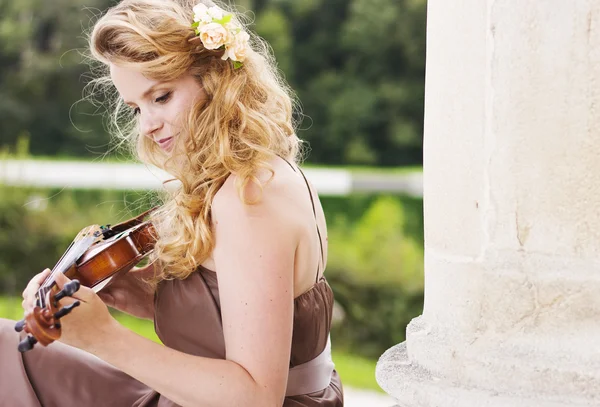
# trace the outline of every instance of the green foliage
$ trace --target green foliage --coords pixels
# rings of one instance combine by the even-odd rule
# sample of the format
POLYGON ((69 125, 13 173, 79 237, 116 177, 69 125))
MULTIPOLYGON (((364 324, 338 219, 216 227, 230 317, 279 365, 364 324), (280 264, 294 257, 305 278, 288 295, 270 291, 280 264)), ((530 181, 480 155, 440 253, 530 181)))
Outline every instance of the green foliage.
POLYGON ((277 60, 278 66, 285 74, 289 76, 293 75, 293 63, 291 59, 291 49, 293 45, 293 41, 291 37, 290 26, 285 15, 277 7, 269 7, 259 14, 255 23, 256 30, 260 32, 262 37, 269 43, 277 60))
POLYGON ((310 11, 302 10, 302 18, 295 18, 293 11, 289 13, 295 41, 294 54, 296 73, 291 79, 303 103, 305 113, 310 117, 308 121, 309 129, 300 134, 312 144, 311 161, 334 164, 346 163, 359 164, 396 165, 417 164, 421 162, 423 107, 423 97, 426 0, 329 0, 311 3, 310 11))
MULTIPOLYGON (((349 197, 326 197, 322 201, 328 222, 329 251, 326 275, 334 291, 336 300, 345 315, 343 324, 335 325, 334 334, 338 346, 358 355, 374 358, 391 346, 404 340, 405 328, 410 320, 421 313, 423 289, 422 239, 422 201, 398 196, 357 195, 349 197)), ((42 190, 27 188, 4 187, 0 187, 0 293, 18 295, 32 276, 47 267, 52 268, 78 232, 90 224, 114 224, 129 218, 151 206, 152 194, 131 192, 124 197, 121 191, 42 190)))
POLYGON ((410 320, 421 313, 423 297, 423 256, 422 245, 412 237, 407 236, 405 226, 405 214, 401 203, 397 198, 383 196, 376 199, 356 224, 349 224, 347 220, 338 216, 329 232, 329 254, 327 276, 335 292, 336 299, 345 312, 345 321, 334 329, 337 337, 349 347, 353 352, 367 356, 376 357, 389 347, 404 340, 406 326, 410 320))
MULTIPOLYGON (((391 166, 420 164, 422 159, 426 0, 237 0, 240 11, 247 11, 254 22, 250 27, 270 43, 280 68, 300 98, 305 117, 298 135, 309 142, 311 147, 310 162, 328 164, 378 165, 391 166)), ((0 148, 14 145, 18 137, 24 134, 31 138, 30 151, 34 155, 91 156, 107 152, 109 141, 98 110, 87 101, 82 101, 82 92, 89 70, 81 54, 87 46, 84 33, 102 11, 116 0, 0 0, 0 143, 0 148)))
POLYGON ((354 388, 375 390, 383 393, 383 391, 377 383, 375 377, 376 359, 370 359, 351 353, 338 350, 334 344, 332 351, 332 359, 335 365, 335 368, 339 375, 344 386, 350 386, 354 388))
MULTIPOLYGON (((358 222, 354 225, 348 225, 344 220, 339 218, 329 234, 331 245, 328 265, 330 269, 342 270, 358 282, 367 284, 390 283, 399 283, 405 286, 414 284, 421 279, 423 266, 421 253, 414 240, 405 236, 403 231, 404 225, 404 212, 400 203, 394 198, 384 196, 376 200, 358 222)), ((415 288, 421 289, 422 285, 415 288)))
POLYGON ((140 195, 132 193, 124 199, 121 193, 103 191, 77 191, 41 190, 0 186, 0 292, 11 294, 20 293, 32 276, 40 272, 45 268, 52 268, 80 230, 92 224, 114 224, 134 216, 130 211, 132 207, 140 207, 139 212, 149 207, 149 196, 146 192, 140 195))
POLYGON ((0 192, 3 196, 0 200, 0 255, 0 286, 13 293, 23 289, 32 275, 42 271, 44 267, 50 267, 57 258, 55 257, 61 237, 52 226, 52 219, 46 216, 38 218, 35 213, 28 217, 28 210, 22 203, 26 197, 26 191, 14 191, 8 192, 8 188, 1 188, 0 192), (38 263, 34 265, 32 261, 34 258, 38 263))
POLYGON ((89 116, 93 108, 76 103, 82 98, 82 76, 88 69, 82 62, 80 53, 86 45, 82 29, 87 28, 93 15, 110 4, 110 0, 26 0, 20 1, 0 0, 0 99, 0 146, 12 145, 20 134, 31 134, 31 153, 36 154, 53 154, 90 155, 89 148, 98 148, 106 144, 107 139, 103 131, 100 117, 89 116))
POLYGON ((0 295, 0 318, 12 319, 13 320, 18 320, 22 319, 23 315, 23 308, 21 307, 22 297, 10 296, 4 296, 0 295))

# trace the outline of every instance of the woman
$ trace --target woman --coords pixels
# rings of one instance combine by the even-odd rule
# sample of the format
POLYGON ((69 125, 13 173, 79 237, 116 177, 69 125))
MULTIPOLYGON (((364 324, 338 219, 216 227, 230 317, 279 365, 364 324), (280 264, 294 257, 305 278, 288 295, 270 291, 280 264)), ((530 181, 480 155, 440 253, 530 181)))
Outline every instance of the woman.
MULTIPOLYGON (((82 304, 62 320, 61 341, 20 354, 16 349, 20 336, 13 331, 14 321, 0 320, 0 405, 5 406, 343 406, 342 385, 330 359, 329 335, 333 301, 332 292, 323 275, 327 249, 325 220, 318 198, 295 163, 301 147, 292 122, 292 99, 263 43, 249 35, 237 15, 211 3, 197 3, 187 0, 123 0, 98 20, 90 36, 91 54, 108 73, 91 85, 114 84, 117 100, 113 123, 126 116, 132 125, 118 128, 123 140, 130 140, 140 160, 166 168, 181 184, 152 216, 158 238, 150 266, 130 273, 98 295, 86 287, 60 302, 64 306, 79 300, 82 304), (152 319, 164 346, 138 336, 117 323, 109 313, 106 304, 139 317, 152 319)), ((23 294, 25 311, 32 309, 36 290, 49 273, 49 269, 32 279, 23 294)), ((69 281, 65 276, 56 277, 59 288, 69 281)))

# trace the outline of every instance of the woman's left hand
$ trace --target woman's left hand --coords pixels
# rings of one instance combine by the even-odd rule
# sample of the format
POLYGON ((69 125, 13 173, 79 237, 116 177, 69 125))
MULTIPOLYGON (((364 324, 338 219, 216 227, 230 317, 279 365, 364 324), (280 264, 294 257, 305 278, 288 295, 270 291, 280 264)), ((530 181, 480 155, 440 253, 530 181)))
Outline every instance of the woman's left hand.
MULTIPOLYGON (((67 315, 61 318, 61 336, 59 341, 64 343, 87 351, 93 353, 93 349, 110 336, 117 322, 109 312, 107 307, 104 303, 93 290, 87 287, 81 286, 78 291, 74 293, 72 297, 65 297, 59 301, 60 308, 67 306, 79 300, 80 305, 76 307, 67 315)), ((59 272, 55 279, 56 284, 60 289, 71 280, 59 272)))

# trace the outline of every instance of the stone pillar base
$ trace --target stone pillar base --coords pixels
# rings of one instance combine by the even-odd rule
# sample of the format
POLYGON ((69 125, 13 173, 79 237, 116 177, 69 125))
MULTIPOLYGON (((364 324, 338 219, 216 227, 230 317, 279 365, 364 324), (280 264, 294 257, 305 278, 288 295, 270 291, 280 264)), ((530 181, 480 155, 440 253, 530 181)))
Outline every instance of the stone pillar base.
MULTIPOLYGON (((480 359, 477 354, 463 354, 451 351, 450 357, 456 357, 456 369, 448 374, 427 370, 411 353, 421 354, 425 352, 429 354, 427 365, 431 363, 431 359, 439 352, 453 348, 444 340, 438 344, 434 341, 442 339, 422 323, 422 316, 413 320, 407 329, 408 340, 391 348, 382 355, 377 363, 376 378, 380 386, 398 402, 397 407, 577 407, 600 405, 600 400, 594 394, 598 388, 600 376, 594 372, 582 373, 575 364, 569 368, 552 363, 551 358, 535 360, 530 356, 516 354, 510 355, 505 345, 498 348, 497 358, 490 356, 490 352, 482 350, 480 359), (480 372, 479 379, 488 389, 477 386, 474 382, 477 378, 476 372, 480 372), (455 376, 463 371, 465 376, 455 376), (566 396, 560 391, 570 391, 566 396), (411 351, 406 348, 408 341, 411 351), (424 351, 423 347, 428 347, 429 351, 424 351)), ((472 348, 476 352, 477 346, 472 348)))
POLYGON ((378 383, 387 393, 393 395, 398 404, 392 407, 546 407, 590 406, 588 404, 573 403, 567 404, 557 401, 534 399, 526 399, 520 396, 501 394, 491 391, 484 391, 474 388, 469 388, 453 384, 443 378, 435 376, 409 359, 405 342, 391 348, 382 355, 378 363, 376 375, 378 383))
POLYGON ((597 0, 565 1, 477 0, 428 0, 424 149, 424 203, 425 295, 423 314, 409 323, 405 342, 382 354, 375 374, 380 385, 403 407, 584 407, 600 406, 600 209, 600 131, 600 14, 597 0))

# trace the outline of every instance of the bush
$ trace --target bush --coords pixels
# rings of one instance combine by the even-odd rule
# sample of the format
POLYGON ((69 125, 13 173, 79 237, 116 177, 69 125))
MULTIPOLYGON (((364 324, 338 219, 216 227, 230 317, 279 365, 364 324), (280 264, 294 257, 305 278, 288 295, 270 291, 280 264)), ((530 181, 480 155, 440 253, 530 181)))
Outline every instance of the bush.
MULTIPOLYGON (((115 224, 132 216, 128 210, 132 204, 127 205, 122 192, 98 191, 65 191, 43 190, 28 188, 16 188, 0 185, 0 293, 11 294, 20 294, 30 279, 45 268, 53 268, 78 233, 85 227, 95 222, 101 225, 108 223, 115 224)), ((139 206, 142 198, 132 195, 139 206)))
POLYGON ((30 278, 45 267, 49 267, 56 262, 61 232, 52 226, 50 217, 29 216, 29 211, 23 203, 26 198, 26 190, 8 190, 8 188, 1 188, 2 197, 0 204, 0 287, 4 292, 13 293, 21 292, 30 278))
POLYGON ((336 300, 344 310, 345 318, 344 323, 335 327, 334 334, 337 342, 347 346, 352 351, 366 356, 377 357, 388 348, 405 339, 405 328, 410 320, 421 313, 423 304, 423 247, 405 233, 405 217, 402 204, 398 198, 383 196, 373 201, 360 220, 354 226, 343 217, 339 216, 335 219, 329 232, 329 252, 327 276, 334 291, 336 300))
MULTIPOLYGON (((336 302, 344 310, 344 324, 335 325, 332 334, 335 338, 336 346, 367 357, 377 357, 389 347, 404 340, 406 324, 422 312, 423 298, 422 201, 398 196, 357 195, 349 197, 327 197, 322 199, 329 225, 329 253, 326 275, 334 291, 336 302)), ((52 268, 80 230, 94 222, 99 224, 118 223, 150 207, 151 193, 129 193, 124 197, 122 191, 41 190, 0 186, 0 293, 19 295, 31 277, 46 267, 52 268)))

